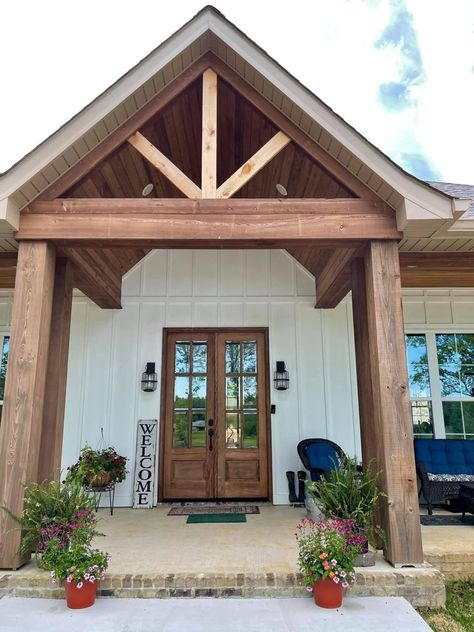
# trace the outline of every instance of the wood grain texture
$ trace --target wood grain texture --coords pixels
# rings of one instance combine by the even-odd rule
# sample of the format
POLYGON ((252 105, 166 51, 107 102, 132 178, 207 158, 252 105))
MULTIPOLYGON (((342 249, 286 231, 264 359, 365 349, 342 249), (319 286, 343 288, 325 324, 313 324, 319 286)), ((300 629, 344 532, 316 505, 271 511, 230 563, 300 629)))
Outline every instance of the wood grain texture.
POLYGON ((61 249, 61 253, 71 261, 74 267, 75 286, 100 307, 107 309, 121 309, 121 296, 122 274, 119 266, 113 262, 97 248, 83 247, 85 248, 73 248, 61 249))
POLYGON ((245 185, 262 169, 291 141, 283 132, 278 132, 231 176, 219 187, 216 194, 217 198, 230 198, 245 185))
MULTIPOLYGON (((197 198, 201 197, 201 189, 172 162, 147 139, 139 132, 135 132, 132 136, 128 138, 128 142, 154 166, 159 171, 167 178, 188 198, 197 198)), ((115 197, 122 197, 120 194, 115 197)))
POLYGON ((13 288, 15 285, 16 270, 17 262, 17 252, 11 252, 6 253, 0 253, 0 288, 13 288))
MULTIPOLYGON (((11 329, 11 340, 5 388, 2 421, 0 428, 0 505, 6 505, 16 516, 22 512, 24 493, 22 483, 37 481, 50 333, 55 269, 55 251, 53 246, 45 242, 24 242, 19 245, 18 261, 11 329)), ((0 512, 0 568, 16 568, 26 560, 19 557, 20 531, 10 530, 15 526, 4 512, 0 512)))
POLYGON ((358 250, 355 246, 347 248, 336 248, 325 259, 321 258, 319 268, 315 271, 316 281, 316 308, 335 308, 351 289, 351 282, 350 265, 358 250))
POLYGON ((412 424, 409 407, 408 382, 402 307, 399 260, 396 242, 370 241, 365 253, 363 280, 359 268, 353 270, 358 276, 356 287, 360 292, 361 284, 365 282, 366 308, 364 315, 364 300, 356 301, 357 325, 365 316, 367 332, 362 331, 357 347, 356 364, 367 362, 367 338, 370 369, 359 367, 358 372, 364 380, 371 380, 372 394, 366 384, 358 389, 364 398, 372 397, 372 401, 363 405, 363 424, 370 423, 370 428, 364 427, 364 448, 367 453, 376 455, 377 465, 382 471, 381 484, 388 497, 382 511, 382 524, 387 537, 386 557, 393 565, 418 564, 423 563, 423 557, 413 445, 412 424))
POLYGON ((202 198, 215 198, 217 186, 217 75, 213 70, 207 69, 203 74, 202 107, 202 165, 201 180, 202 198))
POLYGON ((75 184, 95 167, 105 159, 134 133, 156 114, 164 109, 209 67, 209 59, 203 56, 178 76, 173 82, 166 86, 144 106, 134 114, 124 123, 60 177, 42 193, 37 199, 52 200, 58 197, 75 184))
POLYGON ((49 201, 35 201, 22 211, 21 217, 39 214, 44 215, 72 215, 86 213, 101 215, 113 214, 118 215, 137 214, 145 216, 151 214, 171 215, 176 214, 260 214, 292 214, 369 215, 387 215, 387 221, 392 220, 392 225, 396 226, 395 220, 386 212, 389 208, 385 202, 350 198, 263 199, 178 199, 174 198, 164 199, 123 198, 119 199, 99 198, 65 198, 49 201))
POLYGON ((312 158, 325 168, 333 177, 359 197, 370 199, 379 199, 376 194, 339 163, 293 123, 281 112, 266 100, 264 96, 252 87, 239 75, 216 56, 210 55, 208 59, 212 68, 217 72, 218 76, 228 82, 237 92, 250 101, 255 108, 275 124, 277 128, 288 136, 312 158))
POLYGON ((72 304, 73 276, 71 263, 65 259, 56 259, 56 265, 53 298, 50 339, 48 353, 48 363, 43 411, 43 416, 38 471, 38 481, 51 480, 60 480, 60 475, 63 435, 70 329, 72 304))

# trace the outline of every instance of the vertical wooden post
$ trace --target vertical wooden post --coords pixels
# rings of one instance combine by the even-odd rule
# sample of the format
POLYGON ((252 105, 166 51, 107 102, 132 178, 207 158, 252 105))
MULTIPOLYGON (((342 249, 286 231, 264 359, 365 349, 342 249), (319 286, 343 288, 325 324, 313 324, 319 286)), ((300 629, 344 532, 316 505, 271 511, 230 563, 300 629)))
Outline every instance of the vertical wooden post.
POLYGON ((65 402, 72 300, 73 280, 71 263, 65 259, 57 259, 56 264, 53 299, 47 375, 44 401, 42 429, 37 480, 41 482, 45 480, 59 479, 61 462, 65 402))
POLYGON ((360 404, 361 432, 364 459, 376 458, 378 467, 382 470, 381 485, 388 497, 381 513, 382 524, 387 538, 385 558, 396 566, 423 563, 423 555, 413 445, 412 426, 409 404, 398 249, 395 241, 373 241, 368 243, 363 266, 356 262, 353 267, 353 305, 358 385, 360 404))
MULTIPOLYGON (((0 437, 0 505, 6 506, 15 514, 21 513, 23 506, 23 482, 37 481, 38 464, 50 331, 55 265, 55 251, 53 246, 44 241, 30 242, 20 242, 18 257, 11 329, 11 344, 9 354, 0 437)), ((0 568, 16 568, 24 562, 19 556, 20 532, 9 530, 16 525, 0 510, 0 568)))
POLYGON ((201 180, 202 198, 216 198, 217 182, 217 74, 211 69, 207 69, 203 74, 202 120, 202 175, 201 180))

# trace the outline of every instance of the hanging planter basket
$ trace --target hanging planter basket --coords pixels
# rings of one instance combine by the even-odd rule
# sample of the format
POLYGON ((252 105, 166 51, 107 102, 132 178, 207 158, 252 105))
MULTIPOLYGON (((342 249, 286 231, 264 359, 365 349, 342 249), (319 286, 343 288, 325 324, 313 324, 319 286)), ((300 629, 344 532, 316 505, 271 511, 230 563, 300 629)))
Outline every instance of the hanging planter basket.
POLYGON ((111 484, 111 472, 103 472, 95 474, 90 474, 86 476, 86 480, 89 487, 105 487, 111 484))

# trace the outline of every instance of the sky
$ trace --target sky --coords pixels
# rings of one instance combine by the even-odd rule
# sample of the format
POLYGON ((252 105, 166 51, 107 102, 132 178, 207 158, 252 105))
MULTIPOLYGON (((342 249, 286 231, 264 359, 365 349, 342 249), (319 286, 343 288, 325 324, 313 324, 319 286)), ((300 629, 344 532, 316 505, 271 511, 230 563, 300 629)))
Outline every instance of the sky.
MULTIPOLYGON (((214 6, 358 131, 407 171, 422 179, 474 185, 474 0, 263 0, 214 0, 214 6)), ((203 1, 177 0, 170 3, 157 0, 83 0, 76 2, 69 0, 3 0, 0 4, 0 173, 6 170, 85 106, 205 6, 203 1)))

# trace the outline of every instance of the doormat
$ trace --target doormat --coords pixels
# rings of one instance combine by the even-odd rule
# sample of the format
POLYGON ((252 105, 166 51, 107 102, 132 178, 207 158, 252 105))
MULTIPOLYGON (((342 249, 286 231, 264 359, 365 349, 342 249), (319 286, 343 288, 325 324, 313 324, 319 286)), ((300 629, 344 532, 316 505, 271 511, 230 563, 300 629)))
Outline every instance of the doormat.
POLYGON ((425 526, 461 526, 465 525, 470 526, 474 526, 474 515, 466 514, 464 522, 462 518, 461 514, 457 515, 441 515, 439 514, 430 516, 424 514, 420 516, 421 524, 425 526))
POLYGON ((189 515, 187 519, 187 524, 212 523, 242 523, 246 522, 246 515, 242 513, 213 513, 209 514, 197 514, 189 515))
POLYGON ((172 507, 167 515, 170 516, 196 515, 203 514, 259 514, 260 512, 259 507, 255 505, 187 505, 183 506, 172 507))

